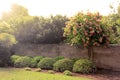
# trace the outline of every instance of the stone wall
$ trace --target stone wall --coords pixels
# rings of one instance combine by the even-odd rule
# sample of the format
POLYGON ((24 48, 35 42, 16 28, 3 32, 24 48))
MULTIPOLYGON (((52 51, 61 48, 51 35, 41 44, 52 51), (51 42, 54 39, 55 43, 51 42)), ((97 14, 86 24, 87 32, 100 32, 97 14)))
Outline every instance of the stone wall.
POLYGON ((120 71, 120 46, 118 45, 112 45, 108 48, 104 48, 98 47, 94 49, 94 54, 95 52, 94 58, 95 56, 95 62, 98 67, 107 69, 111 69, 115 71, 120 71))
MULTIPOLYGON (((60 56, 64 56, 70 58, 75 58, 73 57, 80 58, 88 58, 87 53, 87 49, 82 48, 78 48, 71 46, 70 46, 66 44, 38 44, 40 45, 34 44, 16 44, 14 48, 15 54, 22 55, 38 56, 38 55, 51 57, 60 56)), ((100 68, 110 69, 116 71, 120 71, 120 45, 110 45, 110 47, 109 48, 95 47, 94 50, 94 60, 96 65, 100 68)))

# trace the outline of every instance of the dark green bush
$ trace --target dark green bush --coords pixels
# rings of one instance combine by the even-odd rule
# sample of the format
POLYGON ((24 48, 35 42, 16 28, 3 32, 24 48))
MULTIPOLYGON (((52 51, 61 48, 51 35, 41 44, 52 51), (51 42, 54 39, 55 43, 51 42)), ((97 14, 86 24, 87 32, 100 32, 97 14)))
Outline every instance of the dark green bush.
POLYGON ((21 57, 16 60, 14 64, 15 67, 30 67, 32 59, 31 57, 25 56, 23 57, 21 57))
POLYGON ((37 66, 37 61, 33 59, 31 61, 30 67, 32 68, 36 68, 37 66))
POLYGON ((56 61, 52 58, 44 58, 38 63, 38 67, 42 69, 53 69, 53 65, 55 62, 56 61))
POLYGON ((37 62, 37 63, 41 61, 40 60, 44 58, 43 56, 36 56, 32 58, 37 62))
POLYGON ((71 71, 73 67, 74 62, 70 59, 62 59, 60 60, 59 60, 55 63, 53 68, 55 71, 59 71, 62 72, 66 70, 70 70, 71 71))
POLYGON ((82 73, 90 73, 94 71, 95 69, 96 71, 96 68, 94 64, 92 63, 93 62, 87 59, 81 59, 77 61, 76 61, 73 67, 73 72, 82 73))
POLYGON ((14 64, 17 59, 21 57, 17 55, 13 55, 9 58, 11 59, 11 63, 14 64))
POLYGON ((56 62, 57 61, 65 58, 62 56, 58 56, 56 57, 55 58, 56 62))
POLYGON ((45 57, 39 56, 34 56, 36 57, 32 57, 34 58, 32 59, 30 67, 34 68, 38 66, 37 65, 40 61, 41 60, 45 57))
POLYGON ((68 70, 65 70, 63 73, 63 74, 68 76, 72 76, 72 72, 68 70))

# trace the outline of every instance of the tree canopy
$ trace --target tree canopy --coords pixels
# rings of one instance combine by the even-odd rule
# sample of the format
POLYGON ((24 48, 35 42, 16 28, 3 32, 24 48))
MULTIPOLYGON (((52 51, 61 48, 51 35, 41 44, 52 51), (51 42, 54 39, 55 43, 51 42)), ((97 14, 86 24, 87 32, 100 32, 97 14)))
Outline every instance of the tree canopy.
POLYGON ((64 29, 64 35, 62 36, 66 37, 68 42, 73 45, 73 44, 78 45, 82 45, 87 48, 88 48, 89 57, 92 61, 93 57, 93 46, 101 46, 99 45, 107 46, 110 42, 109 38, 110 36, 111 28, 110 30, 111 26, 110 28, 102 19, 102 16, 98 13, 93 13, 87 12, 89 13, 85 14, 81 12, 79 13, 73 17, 71 18, 70 19, 66 24, 66 27, 64 29))
MULTIPOLYGON (((120 5, 119 3, 117 10, 114 9, 114 7, 111 7, 113 13, 106 17, 109 17, 105 20, 108 21, 109 19, 109 24, 113 25, 112 26, 113 31, 114 31, 112 43, 119 43, 120 45, 120 5)), ((112 6, 112 5, 111 4, 111 6, 112 6)))
POLYGON ((28 10, 24 7, 20 5, 16 4, 14 4, 11 6, 11 10, 8 12, 4 12, 2 15, 2 20, 12 20, 19 17, 25 16, 29 16, 28 10))
POLYGON ((47 17, 30 16, 26 8, 24 8, 24 7, 17 4, 13 4, 10 11, 6 13, 7 12, 3 13, 1 22, 0 23, 1 28, 2 32, 6 32, 9 33, 15 36, 15 37, 18 42, 25 43, 58 43, 62 41, 63 41, 63 29, 65 25, 65 22, 69 19, 65 16, 59 15, 47 17), (2 27, 5 26, 7 27, 2 27), (5 30, 6 28, 6 31, 5 30))
POLYGON ((106 25, 103 21, 102 23, 102 16, 98 14, 100 13, 92 13, 88 12, 87 14, 79 13, 75 16, 70 19, 71 20, 67 22, 66 25, 66 26, 64 30, 64 36, 67 37, 67 41, 71 43, 71 44, 84 45, 84 47, 88 47, 95 46, 105 45, 109 44, 109 31, 110 27, 106 25))
POLYGON ((8 47, 8 48, 12 46, 17 43, 17 42, 14 36, 7 33, 0 33, 0 46, 3 47, 8 47))

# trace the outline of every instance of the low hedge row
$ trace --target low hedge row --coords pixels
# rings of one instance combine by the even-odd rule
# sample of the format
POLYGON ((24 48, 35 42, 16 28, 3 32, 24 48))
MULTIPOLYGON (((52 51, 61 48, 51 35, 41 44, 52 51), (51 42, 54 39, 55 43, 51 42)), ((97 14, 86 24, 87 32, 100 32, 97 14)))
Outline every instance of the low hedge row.
POLYGON ((12 66, 20 68, 23 67, 29 67, 33 68, 37 67, 37 65, 40 61, 41 60, 45 57, 39 56, 34 57, 24 56, 12 55, 10 59, 11 59, 11 62, 12 66))
POLYGON ((11 63, 13 63, 13 66, 16 67, 29 67, 34 68, 38 67, 38 68, 50 70, 49 69, 51 70, 52 69, 56 71, 62 72, 66 71, 66 70, 75 72, 80 73, 90 73, 95 71, 96 69, 95 65, 92 63, 93 62, 87 59, 77 59, 73 58, 75 59, 70 59, 59 56, 55 58, 44 57, 40 56, 34 57, 24 56, 20 56, 15 55, 11 56, 11 63))

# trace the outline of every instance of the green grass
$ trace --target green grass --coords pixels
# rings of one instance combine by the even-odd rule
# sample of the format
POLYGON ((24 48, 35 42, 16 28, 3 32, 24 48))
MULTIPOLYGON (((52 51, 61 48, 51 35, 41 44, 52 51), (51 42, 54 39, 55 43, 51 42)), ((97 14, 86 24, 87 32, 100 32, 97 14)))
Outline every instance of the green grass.
POLYGON ((52 74, 40 72, 28 71, 22 70, 24 69, 20 69, 6 68, 0 68, 0 80, 91 80, 91 79, 79 77, 70 76, 66 76, 61 74, 52 74))

